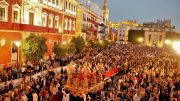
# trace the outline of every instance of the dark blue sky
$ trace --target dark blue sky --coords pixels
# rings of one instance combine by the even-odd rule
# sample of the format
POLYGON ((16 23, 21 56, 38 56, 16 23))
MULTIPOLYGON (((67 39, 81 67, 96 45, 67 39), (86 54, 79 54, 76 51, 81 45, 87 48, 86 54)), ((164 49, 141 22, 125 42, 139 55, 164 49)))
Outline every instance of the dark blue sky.
MULTIPOLYGON (((175 25, 177 31, 180 31, 180 0, 108 0, 108 4, 110 12, 110 21, 114 21, 131 20, 135 19, 139 22, 141 23, 145 21, 146 22, 154 21, 159 18, 160 19, 167 18, 171 18, 172 22, 172 25, 175 25)), ((93 0, 91 1, 95 2, 102 7, 102 4, 103 0, 93 0)))

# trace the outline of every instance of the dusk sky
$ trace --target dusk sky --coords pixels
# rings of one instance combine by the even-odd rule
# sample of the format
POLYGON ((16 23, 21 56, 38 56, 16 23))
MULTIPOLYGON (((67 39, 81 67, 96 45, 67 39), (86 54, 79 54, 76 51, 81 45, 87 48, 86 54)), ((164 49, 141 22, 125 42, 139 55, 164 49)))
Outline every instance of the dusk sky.
MULTIPOLYGON (((116 21, 114 22, 125 20, 131 20, 135 19, 139 22, 141 23, 144 22, 156 21, 156 19, 171 18, 172 22, 172 25, 175 25, 178 32, 180 32, 180 0, 108 0, 108 5, 110 12, 110 21, 116 21)), ((103 0, 91 0, 96 3, 102 7, 103 0)))

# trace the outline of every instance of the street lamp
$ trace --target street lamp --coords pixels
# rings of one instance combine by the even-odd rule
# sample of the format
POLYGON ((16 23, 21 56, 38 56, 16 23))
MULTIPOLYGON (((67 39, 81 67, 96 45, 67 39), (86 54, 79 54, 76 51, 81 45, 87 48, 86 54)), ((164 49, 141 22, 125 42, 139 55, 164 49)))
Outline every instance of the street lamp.
POLYGON ((143 38, 138 38, 139 43, 140 42, 143 42, 143 38))
POLYGON ((0 46, 4 46, 6 42, 6 40, 5 39, 1 39, 0 42, 0 46))
POLYGON ((62 44, 65 45, 66 43, 64 40, 62 44))
POLYGON ((103 41, 102 40, 98 41, 100 42, 101 45, 103 41))
POLYGON ((21 44, 21 42, 19 41, 15 41, 15 44, 18 50, 17 51, 17 67, 19 64, 19 48, 21 44))

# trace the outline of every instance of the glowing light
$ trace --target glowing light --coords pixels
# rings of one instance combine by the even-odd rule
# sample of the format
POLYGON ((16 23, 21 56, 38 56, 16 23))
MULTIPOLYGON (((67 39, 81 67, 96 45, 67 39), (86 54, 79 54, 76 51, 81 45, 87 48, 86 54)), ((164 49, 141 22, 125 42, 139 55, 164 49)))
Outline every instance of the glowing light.
POLYGON ((64 42, 63 40, 62 44, 66 44, 65 40, 64 42))
POLYGON ((143 42, 144 41, 143 38, 138 38, 139 43, 140 42, 143 42))
POLYGON ((180 41, 178 42, 174 42, 172 45, 172 46, 180 56, 180 41))
POLYGON ((19 41, 15 41, 15 44, 18 48, 21 44, 21 42, 19 41))
POLYGON ((7 40, 3 39, 1 40, 0 41, 0 45, 3 46, 5 45, 6 41, 7 40))
POLYGON ((180 42, 174 42, 172 45, 175 50, 180 50, 180 42))
POLYGON ((165 40, 165 44, 169 45, 171 42, 170 40, 165 40))
POLYGON ((180 50, 177 50, 177 52, 180 56, 180 50))
POLYGON ((102 40, 98 41, 100 42, 101 45, 103 41, 102 40))

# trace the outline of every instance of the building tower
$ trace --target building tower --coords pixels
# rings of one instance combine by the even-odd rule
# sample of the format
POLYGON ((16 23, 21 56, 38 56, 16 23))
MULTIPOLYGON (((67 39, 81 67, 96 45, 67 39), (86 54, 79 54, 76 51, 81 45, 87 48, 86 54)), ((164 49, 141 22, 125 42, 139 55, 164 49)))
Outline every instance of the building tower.
POLYGON ((104 0, 103 5, 103 13, 104 21, 107 23, 109 16, 109 11, 107 3, 107 0, 104 0))

